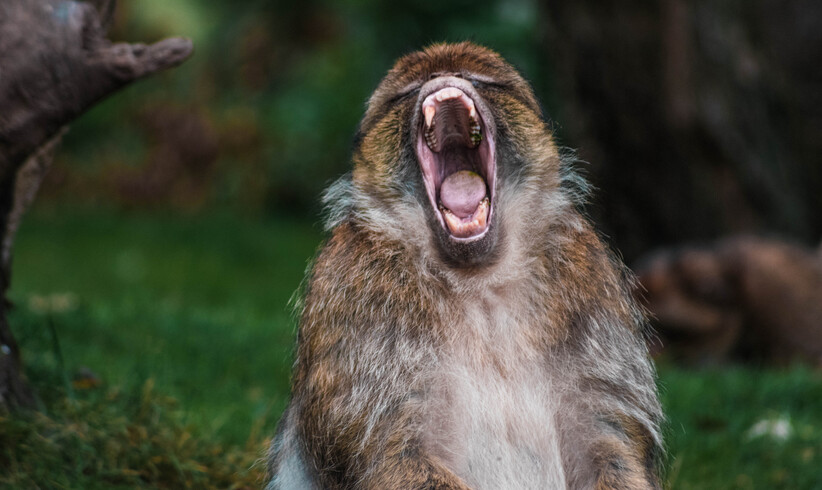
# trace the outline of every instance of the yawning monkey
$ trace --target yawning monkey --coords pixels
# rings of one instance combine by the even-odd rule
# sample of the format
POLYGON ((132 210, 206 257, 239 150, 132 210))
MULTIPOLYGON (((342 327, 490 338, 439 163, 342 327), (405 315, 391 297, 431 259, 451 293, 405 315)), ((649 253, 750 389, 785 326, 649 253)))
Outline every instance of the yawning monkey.
POLYGON ((530 86, 498 54, 470 43, 435 45, 400 59, 372 94, 356 140, 352 171, 326 192, 329 238, 308 276, 301 314, 291 399, 270 452, 271 489, 309 488, 440 489, 657 488, 661 416, 652 368, 643 339, 644 316, 632 299, 632 280, 577 209, 586 187, 559 152, 530 86))

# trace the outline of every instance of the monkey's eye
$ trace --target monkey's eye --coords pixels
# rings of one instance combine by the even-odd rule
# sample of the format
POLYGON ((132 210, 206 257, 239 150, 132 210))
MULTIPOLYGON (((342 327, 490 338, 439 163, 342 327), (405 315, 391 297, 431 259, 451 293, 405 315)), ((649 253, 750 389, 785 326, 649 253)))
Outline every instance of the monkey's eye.
POLYGON ((479 74, 471 73, 469 74, 464 74, 464 78, 470 81, 475 88, 493 87, 500 88, 504 88, 507 86, 490 77, 479 74))
POLYGON ((406 86, 390 99, 388 103, 394 103, 404 99, 410 96, 415 95, 420 91, 421 84, 416 82, 406 86))

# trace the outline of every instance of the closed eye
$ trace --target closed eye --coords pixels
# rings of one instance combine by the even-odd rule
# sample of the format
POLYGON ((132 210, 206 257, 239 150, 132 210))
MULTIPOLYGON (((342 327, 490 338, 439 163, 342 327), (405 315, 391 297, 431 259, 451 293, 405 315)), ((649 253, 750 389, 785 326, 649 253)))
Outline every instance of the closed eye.
POLYGON ((410 96, 415 95, 419 92, 421 85, 418 81, 408 85, 401 90, 390 99, 388 103, 394 103, 399 101, 405 98, 410 96))
POLYGON ((501 89, 510 87, 510 85, 505 83, 500 82, 493 78, 484 75, 472 73, 468 73, 463 75, 464 78, 470 81, 475 88, 488 87, 501 89))

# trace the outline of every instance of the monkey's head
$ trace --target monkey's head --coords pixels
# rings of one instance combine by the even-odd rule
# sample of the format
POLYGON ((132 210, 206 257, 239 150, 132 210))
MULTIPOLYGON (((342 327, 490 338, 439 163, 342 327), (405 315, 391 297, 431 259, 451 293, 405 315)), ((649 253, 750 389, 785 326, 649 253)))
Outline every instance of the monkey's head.
MULTIPOLYGON (((399 59, 372 95, 360 127, 354 154, 353 189, 359 199, 367 198, 367 206, 353 205, 354 211, 379 227, 393 230, 400 238, 433 240, 441 258, 453 266, 474 266, 493 261, 504 239, 503 215, 514 212, 514 194, 526 186, 533 192, 551 191, 526 182, 538 181, 550 187, 558 184, 558 155, 532 90, 520 75, 495 52, 470 43, 435 45, 399 59)), ((517 206, 529 206, 521 201, 517 206)))

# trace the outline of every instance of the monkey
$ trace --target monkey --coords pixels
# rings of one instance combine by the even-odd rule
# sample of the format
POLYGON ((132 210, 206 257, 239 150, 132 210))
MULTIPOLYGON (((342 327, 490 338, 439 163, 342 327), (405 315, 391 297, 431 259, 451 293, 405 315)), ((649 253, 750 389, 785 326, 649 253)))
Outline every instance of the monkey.
POLYGON ((573 157, 560 149, 528 82, 495 51, 467 42, 435 45, 400 58, 371 95, 354 141, 352 170, 326 190, 328 236, 307 275, 300 312, 290 401, 281 419, 268 453, 269 489, 433 489, 660 488, 663 419, 655 385, 655 372, 643 339, 645 315, 633 299, 630 272, 611 254, 580 209, 587 187, 572 169, 573 157))
POLYGON ((799 361, 822 367, 822 256, 815 250, 782 240, 751 236, 734 236, 706 245, 691 245, 653 252, 639 262, 636 269, 639 280, 638 294, 651 312, 658 342, 653 342, 651 349, 658 355, 689 365, 713 365, 729 362, 778 365, 799 361))

